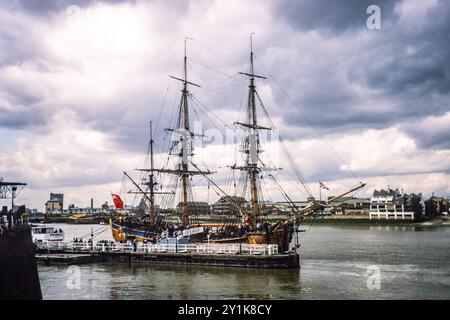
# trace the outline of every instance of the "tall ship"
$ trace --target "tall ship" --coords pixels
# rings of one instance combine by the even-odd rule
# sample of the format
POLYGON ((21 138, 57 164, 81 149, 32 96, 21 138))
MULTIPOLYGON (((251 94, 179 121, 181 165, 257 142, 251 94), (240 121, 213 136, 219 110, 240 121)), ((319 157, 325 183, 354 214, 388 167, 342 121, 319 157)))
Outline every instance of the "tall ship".
POLYGON ((229 165, 230 170, 239 172, 239 183, 233 185, 233 195, 229 194, 211 178, 212 172, 195 163, 193 157, 193 140, 202 135, 192 132, 191 128, 189 106, 188 100, 192 95, 189 90, 190 86, 200 87, 198 84, 188 81, 186 47, 185 42, 184 70, 182 78, 171 77, 182 83, 181 98, 175 128, 165 129, 175 136, 169 149, 169 156, 174 156, 178 159, 174 168, 155 168, 153 156, 153 142, 152 130, 150 130, 150 168, 135 169, 149 175, 141 183, 137 183, 126 172, 125 175, 135 187, 135 193, 142 194, 148 205, 147 213, 139 215, 127 215, 119 214, 111 218, 112 235, 117 242, 130 240, 156 242, 174 237, 178 239, 194 242, 225 243, 276 244, 281 252, 287 251, 303 217, 318 213, 333 202, 364 187, 365 183, 360 183, 351 189, 331 198, 327 201, 315 201, 301 173, 283 140, 279 138, 281 150, 297 179, 309 195, 311 200, 305 208, 298 208, 280 183, 271 172, 281 169, 268 166, 261 156, 262 150, 261 132, 274 130, 274 125, 258 93, 256 80, 265 80, 264 76, 255 73, 252 37, 250 37, 250 62, 248 71, 239 73, 248 79, 248 89, 245 110, 244 120, 233 124, 244 132, 239 148, 243 161, 229 165), (196 203, 193 198, 194 188, 192 182, 194 175, 205 179, 227 205, 232 209, 229 215, 214 223, 204 221, 190 214, 196 203), (286 218, 275 221, 268 219, 267 212, 263 212, 265 207, 262 186, 262 179, 269 180, 272 190, 278 190, 290 207, 292 214, 286 218), (168 220, 168 214, 155 206, 155 197, 160 193, 166 203, 177 194, 181 200, 172 214, 178 217, 178 221, 168 220), (156 174, 173 176, 172 182, 167 190, 157 189, 156 174), (267 124, 260 122, 259 114, 265 115, 267 124), (248 199, 248 205, 243 205, 239 199, 248 199))

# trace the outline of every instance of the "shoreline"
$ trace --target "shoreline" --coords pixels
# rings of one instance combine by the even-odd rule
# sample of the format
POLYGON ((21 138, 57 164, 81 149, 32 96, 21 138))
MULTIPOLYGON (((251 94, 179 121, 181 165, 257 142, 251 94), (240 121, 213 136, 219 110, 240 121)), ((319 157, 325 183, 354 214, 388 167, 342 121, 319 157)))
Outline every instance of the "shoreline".
POLYGON ((444 226, 450 226, 450 220, 443 218, 437 218, 425 220, 416 221, 406 220, 396 220, 392 219, 386 220, 377 219, 351 218, 315 218, 311 219, 304 219, 301 224, 305 224, 332 225, 337 225, 342 226, 349 225, 353 226, 357 225, 362 226, 394 226, 417 227, 444 226))
MULTIPOLYGON (((450 219, 447 217, 438 217, 430 219, 416 221, 406 220, 399 220, 391 219, 387 220, 383 219, 369 219, 368 217, 352 216, 329 216, 325 217, 306 218, 301 221, 301 224, 335 225, 349 225, 372 226, 391 226, 389 225, 398 226, 416 227, 439 226, 450 226, 450 219)), ((68 217, 38 217, 29 220, 29 223, 35 223, 56 224, 61 223, 77 225, 78 224, 109 224, 109 217, 90 217, 75 219, 68 217)), ((216 217, 204 217, 204 222, 215 222, 220 223, 221 220, 216 217)), ((287 218, 285 217, 269 217, 268 221, 281 220, 287 218)))

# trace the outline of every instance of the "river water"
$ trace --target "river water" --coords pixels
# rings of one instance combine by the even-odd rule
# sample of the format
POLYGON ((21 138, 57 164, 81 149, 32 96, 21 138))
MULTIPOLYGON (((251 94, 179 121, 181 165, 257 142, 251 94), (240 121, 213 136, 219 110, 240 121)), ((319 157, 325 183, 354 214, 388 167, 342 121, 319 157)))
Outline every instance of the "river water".
MULTIPOLYGON (((311 227, 299 235, 301 264, 301 270, 279 270, 190 266, 129 265, 117 263, 104 263, 75 266, 39 266, 39 272, 44 299, 450 299, 450 227, 428 226, 424 227, 374 226, 320 226, 311 227)), ((96 239, 112 240, 109 227, 102 225, 55 225, 65 230, 67 241, 74 237, 89 236, 90 231, 101 232, 96 239)))

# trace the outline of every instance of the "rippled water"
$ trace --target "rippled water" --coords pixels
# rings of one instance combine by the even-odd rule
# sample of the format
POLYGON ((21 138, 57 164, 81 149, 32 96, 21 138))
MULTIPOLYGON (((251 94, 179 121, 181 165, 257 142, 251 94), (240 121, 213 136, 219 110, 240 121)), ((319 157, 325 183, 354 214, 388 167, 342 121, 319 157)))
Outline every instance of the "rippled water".
MULTIPOLYGON (((341 226, 313 226, 300 236, 301 249, 301 270, 279 270, 186 266, 131 265, 115 263, 80 265, 80 284, 79 289, 71 283, 74 269, 66 266, 40 266, 39 271, 44 299, 237 299, 241 298, 252 299, 450 299, 450 227, 445 227, 341 226), (368 279, 377 267, 380 272, 379 290, 371 281, 368 288, 368 279)), ((109 227, 100 225, 59 225, 66 231, 66 239, 90 234, 92 227, 95 232, 109 227)), ((111 239, 111 231, 107 230, 99 235, 99 239, 111 239)))

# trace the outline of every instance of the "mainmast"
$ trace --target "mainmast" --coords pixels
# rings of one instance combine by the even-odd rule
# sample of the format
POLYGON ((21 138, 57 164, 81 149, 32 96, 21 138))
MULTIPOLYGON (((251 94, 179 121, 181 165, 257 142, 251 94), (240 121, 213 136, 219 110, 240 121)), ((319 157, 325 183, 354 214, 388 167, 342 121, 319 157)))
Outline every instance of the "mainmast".
POLYGON ((165 130, 178 134, 178 140, 173 142, 171 149, 177 146, 177 151, 176 155, 179 157, 180 161, 175 169, 159 168, 154 168, 153 155, 153 141, 151 123, 150 124, 150 162, 151 168, 135 169, 139 171, 150 172, 148 184, 150 188, 150 196, 145 195, 150 202, 150 215, 154 221, 157 215, 154 206, 154 198, 155 194, 163 194, 169 192, 155 192, 153 187, 157 184, 154 179, 154 172, 177 175, 180 177, 182 190, 182 223, 184 227, 190 224, 189 209, 189 192, 190 188, 189 177, 195 175, 206 175, 212 173, 209 171, 204 171, 198 170, 197 166, 190 159, 193 154, 193 146, 190 140, 197 135, 190 131, 190 124, 188 98, 191 94, 188 88, 188 84, 199 88, 201 86, 192 82, 188 81, 187 68, 187 54, 186 43, 189 38, 185 38, 184 43, 183 78, 171 76, 170 77, 183 83, 181 99, 179 106, 178 119, 176 128, 170 128, 165 130), (191 171, 188 164, 191 163, 196 169, 191 171))
POLYGON ((180 161, 178 168, 174 170, 167 169, 159 170, 161 172, 174 174, 178 174, 180 176, 182 189, 182 223, 185 227, 190 224, 189 211, 189 177, 193 175, 201 175, 210 174, 210 171, 203 171, 189 170, 190 157, 192 156, 193 147, 190 140, 196 135, 190 131, 189 107, 188 102, 188 98, 190 94, 188 87, 189 84, 200 88, 201 86, 192 82, 188 81, 187 70, 187 55, 186 42, 189 38, 184 39, 184 64, 183 77, 182 79, 171 76, 170 77, 183 83, 182 93, 179 110, 179 129, 166 129, 175 132, 179 134, 179 141, 177 142, 181 147, 178 154, 180 161))
POLYGON ((247 217, 250 218, 249 224, 254 225, 261 213, 261 207, 260 209, 258 190, 260 169, 258 166, 259 155, 261 152, 259 134, 259 130, 263 129, 267 130, 271 129, 258 126, 256 106, 256 97, 257 95, 255 82, 255 78, 265 79, 265 77, 254 74, 254 63, 252 39, 252 34, 250 37, 250 73, 241 72, 239 73, 248 76, 250 80, 247 104, 247 123, 236 123, 248 129, 249 133, 246 138, 244 146, 244 151, 247 155, 246 160, 246 164, 242 167, 232 166, 233 169, 243 170, 246 171, 250 179, 252 212, 252 217, 247 217))
MULTIPOLYGON (((183 123, 183 127, 186 133, 190 132, 189 119, 189 114, 188 101, 187 99, 189 91, 188 92, 187 71, 187 66, 186 39, 184 41, 184 77, 182 95, 182 102, 181 100, 182 107, 183 123)), ((189 225, 189 217, 188 194, 188 179, 189 175, 184 172, 181 176, 182 181, 183 203, 183 213, 182 220, 184 226, 189 225)), ((182 141, 182 145, 180 153, 181 161, 182 171, 187 172, 188 170, 188 142, 187 134, 181 137, 182 141)))
POLYGON ((258 198, 258 192, 257 183, 258 175, 259 171, 257 162, 260 150, 260 144, 258 131, 256 130, 257 122, 257 118, 255 98, 256 94, 254 71, 253 55, 252 42, 252 36, 250 36, 251 49, 250 58, 250 70, 249 101, 248 105, 249 111, 249 120, 248 124, 250 124, 254 127, 250 129, 250 134, 248 138, 249 155, 247 159, 248 168, 250 177, 251 187, 251 195, 253 215, 256 220, 260 214, 260 208, 258 198))

